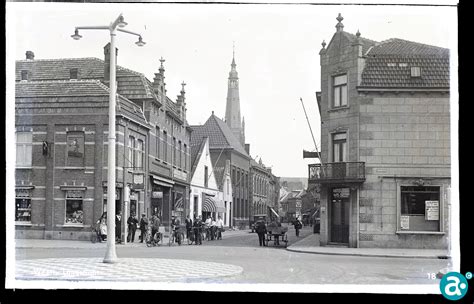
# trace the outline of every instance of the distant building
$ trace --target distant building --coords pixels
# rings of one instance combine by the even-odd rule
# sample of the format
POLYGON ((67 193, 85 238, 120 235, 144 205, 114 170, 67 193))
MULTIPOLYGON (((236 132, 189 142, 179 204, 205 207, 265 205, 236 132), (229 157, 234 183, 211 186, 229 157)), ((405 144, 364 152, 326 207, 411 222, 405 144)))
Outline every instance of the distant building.
POLYGON ((351 247, 447 248, 450 230, 449 211, 450 176, 449 49, 398 39, 391 39, 379 42, 363 38, 359 32, 354 35, 343 31, 342 17, 339 15, 335 33, 328 45, 324 41, 320 52, 321 76, 321 92, 316 92, 321 115, 321 160, 323 164, 309 165, 309 184, 321 184, 321 245, 333 243, 345 244, 351 247))
POLYGON ((228 170, 232 183, 231 187, 232 199, 229 203, 229 208, 225 210, 229 210, 229 226, 247 225, 250 213, 249 206, 249 197, 250 193, 249 189, 250 161, 250 157, 230 129, 227 124, 213 114, 212 114, 204 125, 192 126, 192 143, 200 142, 205 137, 209 137, 209 148, 211 160, 213 167, 216 172, 217 182, 219 184, 219 176, 224 177, 224 173, 228 170))

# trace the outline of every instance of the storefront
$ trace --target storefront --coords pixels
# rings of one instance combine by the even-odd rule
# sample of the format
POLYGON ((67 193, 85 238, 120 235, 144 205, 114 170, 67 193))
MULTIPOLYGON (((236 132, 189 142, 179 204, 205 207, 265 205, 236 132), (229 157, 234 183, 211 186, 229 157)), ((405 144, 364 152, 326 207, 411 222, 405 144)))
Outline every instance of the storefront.
POLYGON ((174 185, 174 182, 168 179, 152 175, 151 180, 152 184, 151 191, 150 207, 146 211, 147 216, 150 217, 153 215, 157 215, 162 221, 168 218, 168 207, 171 197, 171 190, 174 185))
MULTIPOLYGON (((116 214, 117 214, 122 211, 122 198, 123 184, 121 183, 116 183, 115 196, 115 210, 116 214)), ((103 180, 103 200, 102 213, 103 213, 107 212, 107 182, 103 180)))
POLYGON ((223 201, 219 200, 219 199, 217 195, 213 195, 206 193, 202 192, 202 217, 204 221, 210 215, 212 219, 217 220, 220 215, 221 218, 225 218, 225 215, 226 209, 223 201))

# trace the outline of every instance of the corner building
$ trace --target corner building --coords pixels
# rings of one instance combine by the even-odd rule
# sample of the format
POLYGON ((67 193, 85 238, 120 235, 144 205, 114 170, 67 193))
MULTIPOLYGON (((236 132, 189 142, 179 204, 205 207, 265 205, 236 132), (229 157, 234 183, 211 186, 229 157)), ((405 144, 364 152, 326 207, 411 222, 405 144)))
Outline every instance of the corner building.
POLYGON ((321 78, 321 92, 316 93, 321 116, 321 164, 309 164, 309 183, 321 184, 321 245, 341 244, 353 247, 431 248, 436 249, 449 248, 450 176, 449 49, 398 39, 390 39, 378 42, 361 37, 359 31, 354 35, 344 31, 343 18, 339 15, 335 33, 327 47, 324 41, 320 52, 321 78))

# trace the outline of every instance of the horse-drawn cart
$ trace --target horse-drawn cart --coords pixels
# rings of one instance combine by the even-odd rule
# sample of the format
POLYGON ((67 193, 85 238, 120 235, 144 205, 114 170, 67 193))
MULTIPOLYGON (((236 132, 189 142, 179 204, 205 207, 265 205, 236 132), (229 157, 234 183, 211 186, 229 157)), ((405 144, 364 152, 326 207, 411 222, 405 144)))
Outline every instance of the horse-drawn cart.
POLYGON ((287 235, 288 227, 276 226, 278 227, 271 227, 270 224, 268 228, 267 226, 267 232, 265 240, 265 245, 268 246, 269 242, 273 242, 274 247, 275 246, 284 245, 285 249, 287 246, 288 242, 287 235))

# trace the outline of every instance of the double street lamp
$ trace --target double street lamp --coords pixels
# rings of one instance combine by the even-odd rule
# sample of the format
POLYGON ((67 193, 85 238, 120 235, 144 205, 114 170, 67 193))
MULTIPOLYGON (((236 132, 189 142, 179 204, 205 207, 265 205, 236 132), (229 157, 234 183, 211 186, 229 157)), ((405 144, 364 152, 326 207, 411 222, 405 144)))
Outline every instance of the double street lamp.
POLYGON ((116 176, 115 172, 116 164, 115 160, 116 132, 116 57, 115 38, 117 31, 139 36, 139 39, 136 43, 137 46, 144 46, 145 44, 140 34, 122 29, 127 25, 121 13, 109 26, 90 26, 76 27, 75 32, 71 37, 77 41, 83 37, 79 34, 79 30, 109 30, 110 34, 110 77, 109 81, 110 85, 109 90, 109 120, 108 143, 108 164, 107 195, 107 245, 106 254, 103 263, 114 263, 118 261, 115 246, 115 216, 116 176))

